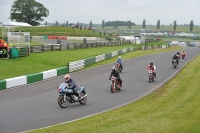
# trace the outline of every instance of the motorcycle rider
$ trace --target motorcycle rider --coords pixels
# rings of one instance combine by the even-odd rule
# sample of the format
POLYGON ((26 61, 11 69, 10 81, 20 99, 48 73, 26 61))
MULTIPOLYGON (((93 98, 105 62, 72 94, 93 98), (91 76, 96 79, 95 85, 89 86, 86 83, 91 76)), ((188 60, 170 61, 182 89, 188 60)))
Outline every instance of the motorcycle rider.
POLYGON ((184 51, 182 51, 181 55, 186 55, 186 52, 184 51))
POLYGON ((58 37, 57 40, 57 44, 61 44, 61 41, 58 37))
POLYGON ((115 66, 112 68, 112 69, 109 79, 110 81, 112 76, 117 77, 115 78, 119 81, 121 89, 122 87, 122 81, 120 77, 120 75, 115 66))
POLYGON ((150 63, 147 68, 147 70, 152 70, 154 74, 155 78, 157 76, 156 73, 155 69, 156 71, 156 66, 152 63, 154 62, 150 62, 150 63))
POLYGON ((176 53, 172 58, 172 66, 173 64, 173 60, 176 60, 177 64, 178 67, 178 60, 179 58, 176 53))
POLYGON ((178 59, 180 59, 180 52, 177 52, 178 59))
POLYGON ((123 68, 121 56, 118 56, 118 61, 117 59, 116 63, 119 63, 122 70, 123 70, 123 68))
POLYGON ((76 85, 74 80, 71 78, 69 74, 67 74, 64 76, 65 82, 69 84, 69 88, 73 90, 73 93, 78 97, 78 101, 81 97, 77 90, 78 90, 78 86, 76 85))

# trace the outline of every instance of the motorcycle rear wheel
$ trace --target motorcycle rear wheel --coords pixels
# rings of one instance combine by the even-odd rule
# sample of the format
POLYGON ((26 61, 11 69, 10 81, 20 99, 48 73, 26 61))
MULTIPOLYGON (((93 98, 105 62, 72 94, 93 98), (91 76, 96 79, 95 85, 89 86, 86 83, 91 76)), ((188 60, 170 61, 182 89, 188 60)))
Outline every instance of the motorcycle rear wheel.
POLYGON ((64 102, 64 96, 59 96, 58 99, 58 103, 61 108, 66 108, 68 105, 68 99, 66 98, 64 102))

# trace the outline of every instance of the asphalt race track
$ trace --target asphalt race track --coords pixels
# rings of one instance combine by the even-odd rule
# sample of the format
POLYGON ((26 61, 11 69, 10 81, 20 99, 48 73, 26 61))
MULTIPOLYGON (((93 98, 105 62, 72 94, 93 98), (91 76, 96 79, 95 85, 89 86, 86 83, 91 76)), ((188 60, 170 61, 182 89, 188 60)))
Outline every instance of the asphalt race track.
POLYGON ((109 77, 112 67, 114 63, 83 71, 71 74, 71 76, 76 82, 78 86, 85 86, 88 96, 88 100, 86 105, 80 105, 79 103, 71 104, 65 109, 60 108, 57 102, 58 94, 57 90, 57 86, 64 81, 63 76, 59 77, 53 78, 49 80, 21 87, 6 91, 0 91, 0 133, 9 133, 20 132, 34 129, 74 120, 80 118, 113 108, 136 99, 146 94, 152 90, 163 82, 171 76, 179 69, 188 61, 198 54, 200 54, 200 49, 196 48, 189 48, 185 47, 186 54, 186 58, 183 60, 181 59, 178 67, 174 70, 171 64, 171 60, 172 56, 176 53, 176 51, 145 56, 140 57, 127 60, 123 62, 124 66, 124 70, 121 74, 123 82, 123 90, 119 92, 111 93, 110 88, 110 84, 109 77), (148 75, 146 69, 150 61, 153 61, 157 68, 157 74, 158 76, 153 83, 148 83, 148 75))
MULTIPOLYGON (((40 39, 37 41, 44 42, 45 42, 49 44, 57 44, 57 39, 51 39, 53 40, 49 39, 40 39)), ((67 44, 71 42, 67 40, 61 40, 61 44, 67 44)))

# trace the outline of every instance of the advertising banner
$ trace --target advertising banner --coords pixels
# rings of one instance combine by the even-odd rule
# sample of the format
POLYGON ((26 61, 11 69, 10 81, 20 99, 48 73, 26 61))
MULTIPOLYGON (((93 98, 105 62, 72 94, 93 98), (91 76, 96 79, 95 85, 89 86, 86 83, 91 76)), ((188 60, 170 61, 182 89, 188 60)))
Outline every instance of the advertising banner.
POLYGON ((65 36, 48 36, 48 39, 58 39, 59 38, 61 40, 67 40, 67 37, 65 36))

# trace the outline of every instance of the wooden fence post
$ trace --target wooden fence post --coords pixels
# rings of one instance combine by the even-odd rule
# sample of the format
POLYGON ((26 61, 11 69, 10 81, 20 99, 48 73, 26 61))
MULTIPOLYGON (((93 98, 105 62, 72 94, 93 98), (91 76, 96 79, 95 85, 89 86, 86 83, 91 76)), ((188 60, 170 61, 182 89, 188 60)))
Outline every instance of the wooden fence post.
POLYGON ((32 49, 35 47, 31 46, 31 52, 32 54, 34 50, 32 49))
POLYGON ((55 46, 51 45, 51 51, 54 51, 54 47, 55 46))
POLYGON ((44 52, 44 45, 42 45, 42 52, 44 52))
POLYGON ((67 48, 69 51, 69 45, 71 44, 67 44, 67 48))

